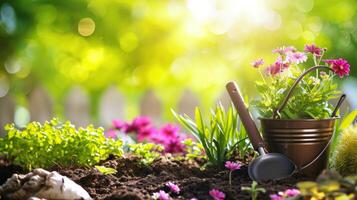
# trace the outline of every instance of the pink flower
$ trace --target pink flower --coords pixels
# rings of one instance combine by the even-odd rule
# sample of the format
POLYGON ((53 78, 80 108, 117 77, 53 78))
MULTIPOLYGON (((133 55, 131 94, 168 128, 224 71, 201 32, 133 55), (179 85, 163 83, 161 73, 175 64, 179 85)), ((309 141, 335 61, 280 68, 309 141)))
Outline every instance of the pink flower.
POLYGON ((153 193, 152 198, 158 200, 169 200, 170 198, 169 193, 168 195, 165 191, 161 190, 159 192, 153 193))
POLYGON ((251 64, 254 68, 258 68, 260 66, 264 64, 264 60, 261 58, 257 60, 252 62, 251 64))
POLYGON ((127 133, 132 132, 136 132, 136 133, 140 131, 142 129, 147 127, 151 125, 151 121, 149 117, 144 116, 140 116, 138 117, 137 117, 133 120, 131 124, 129 124, 126 131, 127 133))
POLYGON ((241 164, 236 162, 227 161, 225 164, 225 167, 231 171, 233 171, 237 170, 241 168, 241 164))
POLYGON ((115 128, 121 131, 126 132, 126 130, 128 126, 129 125, 125 122, 121 120, 117 119, 115 120, 113 120, 112 123, 114 127, 115 128))
POLYGON ((106 132, 105 133, 106 137, 113 138, 114 140, 117 136, 117 134, 115 130, 110 129, 106 132))
POLYGON ((310 53, 311 53, 316 56, 321 56, 323 51, 323 49, 318 47, 313 44, 309 45, 305 45, 304 50, 305 52, 310 53))
POLYGON ((296 189, 288 189, 284 191, 283 196, 288 197, 292 197, 296 196, 300 194, 300 191, 296 189))
POLYGON ((276 194, 271 194, 270 197, 271 200, 284 200, 284 198, 276 194))
POLYGON ((185 140, 178 136, 175 138, 170 138, 164 142, 165 152, 168 153, 184 153, 185 151, 185 147, 182 143, 183 140, 185 140))
POLYGON ((296 50, 296 48, 292 46, 285 47, 283 46, 284 47, 279 47, 273 50, 272 53, 277 53, 281 55, 284 55, 288 53, 295 52, 296 50))
POLYGON ((291 53, 287 54, 287 58, 286 58, 288 61, 289 62, 297 64, 299 64, 307 61, 307 55, 306 57, 305 53, 299 52, 294 52, 296 53, 291 53))
POLYGON ((349 75, 350 70, 350 66, 348 62, 345 60, 341 58, 333 60, 330 59, 326 60, 323 61, 327 64, 330 65, 334 72, 341 78, 344 76, 349 75))
POLYGON ((168 137, 176 137, 178 134, 179 130, 179 126, 176 126, 172 124, 167 124, 162 128, 160 130, 161 134, 162 134, 168 137))
POLYGON ((151 127, 144 127, 140 129, 137 135, 137 140, 138 142, 142 142, 146 140, 150 140, 150 138, 152 135, 157 134, 157 130, 155 128, 151 127))
POLYGON ((215 200, 224 200, 225 198, 225 193, 224 193, 217 189, 213 189, 209 191, 210 196, 215 200))
POLYGON ((179 186, 171 182, 169 182, 165 184, 166 186, 170 188, 171 191, 177 194, 179 194, 180 190, 180 188, 178 187, 179 186))

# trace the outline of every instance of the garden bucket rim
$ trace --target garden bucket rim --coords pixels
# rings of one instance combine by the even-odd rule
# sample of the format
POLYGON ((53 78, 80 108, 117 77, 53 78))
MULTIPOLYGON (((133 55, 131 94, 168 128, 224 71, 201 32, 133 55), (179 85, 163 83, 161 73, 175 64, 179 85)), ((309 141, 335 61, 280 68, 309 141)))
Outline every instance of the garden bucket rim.
POLYGON ((340 119, 340 116, 336 116, 336 117, 321 119, 313 119, 309 118, 305 119, 278 119, 268 118, 258 117, 259 120, 272 121, 284 121, 293 122, 304 121, 309 122, 326 121, 330 121, 338 119, 340 119))

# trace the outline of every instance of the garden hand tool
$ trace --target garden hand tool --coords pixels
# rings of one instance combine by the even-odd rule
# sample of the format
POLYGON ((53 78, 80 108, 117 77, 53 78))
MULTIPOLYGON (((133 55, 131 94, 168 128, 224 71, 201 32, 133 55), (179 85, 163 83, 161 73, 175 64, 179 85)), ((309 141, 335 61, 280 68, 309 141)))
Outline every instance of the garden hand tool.
POLYGON ((249 138, 255 150, 259 152, 260 155, 256 158, 249 164, 248 171, 249 175, 251 179, 259 182, 264 181, 281 179, 292 175, 297 168, 296 166, 289 158, 282 154, 278 153, 268 153, 265 148, 265 145, 259 132, 248 110, 245 105, 241 95, 235 82, 229 82, 226 86, 226 88, 234 105, 247 132, 249 138))

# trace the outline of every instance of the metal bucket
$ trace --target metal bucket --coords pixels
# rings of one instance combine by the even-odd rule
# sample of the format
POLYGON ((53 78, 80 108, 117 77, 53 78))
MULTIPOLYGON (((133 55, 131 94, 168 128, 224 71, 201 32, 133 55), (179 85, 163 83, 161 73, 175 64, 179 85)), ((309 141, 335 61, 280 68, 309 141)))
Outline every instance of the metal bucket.
POLYGON ((270 152, 276 152, 284 154, 293 161, 301 172, 310 177, 315 177, 319 175, 321 171, 327 167, 328 159, 328 151, 329 145, 332 140, 332 136, 334 131, 335 120, 337 119, 336 114, 338 109, 345 97, 344 93, 341 97, 335 109, 332 114, 331 118, 318 120, 312 119, 280 119, 280 113, 285 107, 295 88, 305 75, 320 68, 322 69, 333 70, 329 67, 325 66, 314 66, 303 73, 298 77, 279 106, 274 110, 272 119, 260 119, 264 138, 270 152))
POLYGON ((336 118, 318 120, 310 119, 289 120, 285 119, 266 119, 260 118, 264 139, 267 144, 269 152, 276 152, 284 154, 292 160, 301 171, 304 174, 311 177, 315 177, 320 174, 323 169, 326 169, 328 162, 328 151, 330 142, 334 131, 334 127, 336 118))

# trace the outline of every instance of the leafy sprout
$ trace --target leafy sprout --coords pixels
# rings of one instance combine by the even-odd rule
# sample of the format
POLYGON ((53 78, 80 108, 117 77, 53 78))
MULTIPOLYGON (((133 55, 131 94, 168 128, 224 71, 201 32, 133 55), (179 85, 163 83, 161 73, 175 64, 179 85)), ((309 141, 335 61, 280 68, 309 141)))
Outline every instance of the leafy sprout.
POLYGON ((9 124, 5 126, 5 130, 9 133, 3 138, 0 138, 0 156, 3 156, 13 161, 13 163, 23 166, 29 170, 40 167, 51 167, 55 165, 68 166, 76 165, 83 166, 92 166, 108 158, 110 154, 118 156, 121 156, 123 152, 121 140, 116 140, 105 138, 103 128, 96 128, 92 125, 85 128, 77 128, 68 121, 62 124, 55 118, 48 122, 41 124, 38 122, 33 122, 28 124, 25 129, 21 130, 17 129, 14 124, 9 124))
POLYGON ((253 181, 250 187, 241 187, 241 190, 250 193, 251 197, 252 200, 257 200, 257 198, 259 194, 260 193, 264 193, 267 191, 264 188, 260 187, 258 187, 258 185, 256 181, 253 181))
POLYGON ((117 173, 117 170, 113 168, 102 166, 97 166, 96 164, 95 168, 100 172, 105 175, 113 174, 117 173))
POLYGON ((162 155, 160 153, 164 151, 164 147, 161 145, 150 143, 138 143, 136 144, 129 144, 129 149, 132 153, 140 158, 141 158, 141 163, 147 166, 151 164, 162 155))
POLYGON ((199 108, 196 108, 195 113, 195 121, 186 115, 180 115, 173 111, 172 111, 177 120, 188 130, 194 135, 201 144, 207 156, 209 164, 218 166, 222 165, 232 156, 234 151, 238 151, 240 155, 244 155, 251 148, 249 144, 246 144, 246 132, 242 125, 239 122, 238 115, 235 109, 231 105, 226 113, 225 110, 221 104, 218 104, 215 109, 211 111, 209 122, 205 123, 199 108))

